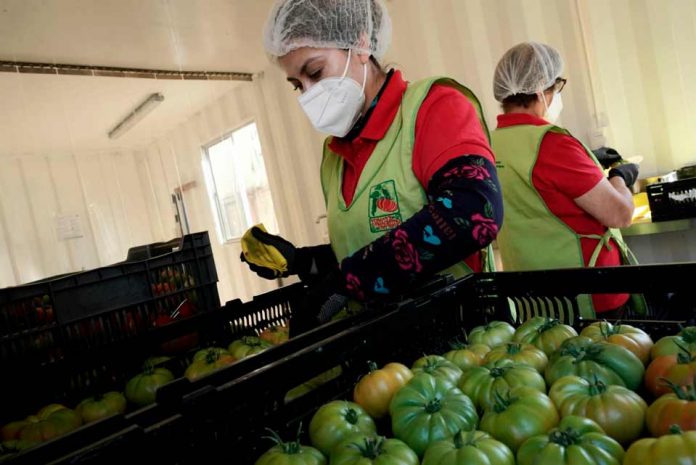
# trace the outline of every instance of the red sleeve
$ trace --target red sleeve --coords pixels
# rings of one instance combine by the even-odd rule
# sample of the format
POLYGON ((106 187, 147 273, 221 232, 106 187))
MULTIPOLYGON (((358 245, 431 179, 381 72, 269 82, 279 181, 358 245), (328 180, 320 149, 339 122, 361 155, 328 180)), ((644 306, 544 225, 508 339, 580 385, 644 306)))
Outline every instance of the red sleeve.
POLYGON ((577 140, 565 134, 547 133, 542 141, 536 166, 533 174, 535 183, 560 192, 573 199, 580 197, 597 185, 604 176, 603 172, 588 156, 585 150, 577 140))
POLYGON ((465 96, 455 89, 448 86, 437 85, 432 87, 422 104, 419 110, 416 121, 413 160, 413 171, 423 187, 427 189, 428 184, 433 175, 449 161, 463 155, 480 155, 495 164, 494 156, 487 138, 480 123, 474 106, 465 96))

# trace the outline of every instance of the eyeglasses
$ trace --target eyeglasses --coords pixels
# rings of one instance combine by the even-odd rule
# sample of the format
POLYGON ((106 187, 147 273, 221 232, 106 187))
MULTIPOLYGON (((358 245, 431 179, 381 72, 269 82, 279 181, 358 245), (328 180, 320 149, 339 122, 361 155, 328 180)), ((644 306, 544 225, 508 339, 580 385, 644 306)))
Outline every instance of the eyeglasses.
POLYGON ((568 79, 559 77, 555 81, 554 85, 553 86, 554 90, 556 93, 560 93, 564 88, 567 82, 567 80, 568 79))

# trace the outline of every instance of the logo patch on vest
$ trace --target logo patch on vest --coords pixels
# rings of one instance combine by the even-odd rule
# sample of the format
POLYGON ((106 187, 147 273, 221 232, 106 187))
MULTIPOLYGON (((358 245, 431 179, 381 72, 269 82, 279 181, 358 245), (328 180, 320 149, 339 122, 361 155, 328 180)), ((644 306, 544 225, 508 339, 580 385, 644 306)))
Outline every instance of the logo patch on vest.
POLYGON ((370 229, 372 233, 388 231, 394 229, 402 224, 402 218, 394 180, 390 180, 371 187, 369 197, 370 197, 369 208, 369 217, 370 229))

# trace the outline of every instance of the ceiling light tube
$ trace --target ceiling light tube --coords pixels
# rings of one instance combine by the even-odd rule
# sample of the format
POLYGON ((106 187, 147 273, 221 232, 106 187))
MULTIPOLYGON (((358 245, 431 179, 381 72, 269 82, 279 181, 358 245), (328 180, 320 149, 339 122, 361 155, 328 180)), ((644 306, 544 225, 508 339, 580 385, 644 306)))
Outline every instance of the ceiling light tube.
POLYGON ((164 100, 164 96, 160 93, 152 93, 128 115, 108 132, 108 137, 111 139, 116 139, 132 128, 164 100))

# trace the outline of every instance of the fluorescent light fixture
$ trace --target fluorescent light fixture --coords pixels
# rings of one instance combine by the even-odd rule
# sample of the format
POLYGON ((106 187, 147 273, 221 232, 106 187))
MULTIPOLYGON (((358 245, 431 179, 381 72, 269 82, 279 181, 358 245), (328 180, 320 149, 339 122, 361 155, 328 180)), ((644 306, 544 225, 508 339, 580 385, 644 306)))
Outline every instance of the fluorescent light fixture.
POLYGON ((112 139, 118 138, 134 126, 140 121, 164 100, 164 96, 160 93, 152 93, 129 114, 108 132, 108 137, 112 139))

